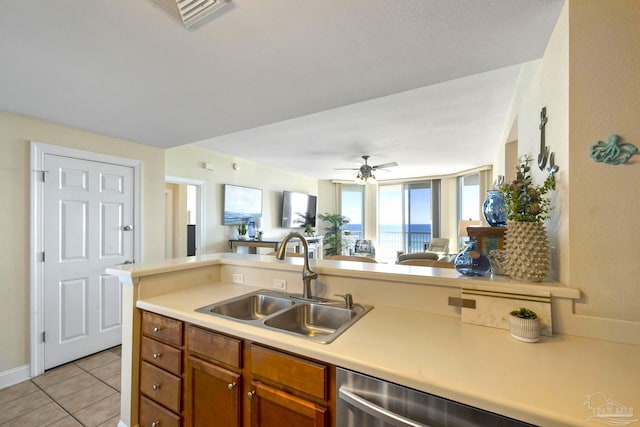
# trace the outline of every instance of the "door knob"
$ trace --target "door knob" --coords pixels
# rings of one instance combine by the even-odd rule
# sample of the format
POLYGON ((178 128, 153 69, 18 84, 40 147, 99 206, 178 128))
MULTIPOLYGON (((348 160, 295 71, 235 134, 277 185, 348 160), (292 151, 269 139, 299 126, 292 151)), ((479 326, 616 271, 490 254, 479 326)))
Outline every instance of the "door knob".
POLYGON ((133 230, 133 226, 131 225, 126 225, 122 227, 122 230, 125 231, 131 231, 133 230))
POLYGON ((247 393, 247 397, 250 401, 252 399, 255 394, 255 391, 251 391, 247 393))

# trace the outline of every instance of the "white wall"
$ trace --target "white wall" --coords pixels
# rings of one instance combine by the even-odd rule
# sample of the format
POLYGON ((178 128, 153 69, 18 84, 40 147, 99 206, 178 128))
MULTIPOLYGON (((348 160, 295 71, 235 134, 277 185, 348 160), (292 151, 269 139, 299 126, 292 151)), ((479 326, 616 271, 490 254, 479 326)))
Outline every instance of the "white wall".
POLYGON ((584 302, 576 305, 576 312, 580 314, 640 322, 640 265, 637 254, 638 237, 640 229, 640 155, 634 156, 628 164, 617 166, 593 162, 589 156, 590 147, 600 140, 606 142, 611 134, 619 135, 640 148, 640 2, 636 0, 570 0, 569 36, 569 196, 571 208, 568 214, 570 246, 569 261, 570 281, 585 292, 584 302))
MULTIPOLYGON (((286 190, 318 195, 318 184, 317 180, 284 172, 255 163, 225 155, 194 145, 186 145, 165 150, 165 165, 166 175, 203 181, 205 185, 205 213, 206 242, 201 254, 229 251, 228 239, 233 238, 237 227, 222 225, 223 203, 223 184, 230 184, 263 189, 263 207, 262 230, 264 230, 264 238, 282 238, 289 230, 280 229, 282 192, 286 190), (213 171, 202 167, 205 162, 213 165, 213 171), (240 168, 234 171, 233 164, 237 164, 240 168)), ((318 212, 322 213, 323 200, 320 196, 318 212)))
POLYGON ((3 274, 0 289, 0 339, 2 344, 0 354, 0 373, 30 364, 30 275, 29 270, 30 248, 30 141, 34 141, 140 160, 143 164, 142 239, 142 254, 144 262, 163 259, 164 242, 163 237, 163 216, 157 213, 163 211, 164 177, 164 157, 163 150, 119 139, 92 133, 28 117, 0 111, 0 144, 2 151, 0 158, 0 199, 3 205, 0 211, 0 239, 3 243, 0 248, 0 270, 3 274))
MULTIPOLYGON (((640 8, 637 0, 567 0, 532 83, 518 110, 518 153, 537 157, 540 140, 540 108, 547 106, 546 143, 555 154, 560 171, 557 175, 557 189, 552 200, 552 217, 547 223, 552 246, 557 248, 554 266, 560 282, 581 290, 584 296, 575 306, 575 312, 585 321, 591 317, 627 323, 610 323, 608 327, 640 330, 640 269, 635 249, 640 231, 640 161, 636 155, 627 165, 615 166, 593 162, 589 155, 590 147, 599 140, 606 141, 612 133, 620 136, 640 147, 640 42, 640 8)), ((534 181, 541 184, 546 174, 534 169, 534 181)))

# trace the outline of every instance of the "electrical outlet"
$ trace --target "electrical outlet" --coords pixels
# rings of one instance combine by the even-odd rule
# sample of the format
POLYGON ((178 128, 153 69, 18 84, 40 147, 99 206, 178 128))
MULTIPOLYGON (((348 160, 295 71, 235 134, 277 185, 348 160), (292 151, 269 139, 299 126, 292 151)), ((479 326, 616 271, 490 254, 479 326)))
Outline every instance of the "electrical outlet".
POLYGON ((286 290, 286 280, 280 279, 273 279, 272 286, 273 288, 282 290, 286 290))
POLYGON ((244 279, 243 274, 232 274, 232 279, 233 283, 238 284, 242 284, 244 283, 244 279))

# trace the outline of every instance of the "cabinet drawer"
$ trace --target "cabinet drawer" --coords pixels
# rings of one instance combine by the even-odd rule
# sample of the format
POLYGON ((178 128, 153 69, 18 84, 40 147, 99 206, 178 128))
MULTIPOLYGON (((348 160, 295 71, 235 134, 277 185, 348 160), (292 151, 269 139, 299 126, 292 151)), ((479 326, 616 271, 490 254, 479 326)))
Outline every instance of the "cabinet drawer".
POLYGON ((150 363, 175 374, 179 376, 182 374, 182 350, 143 336, 141 344, 141 355, 142 359, 150 363))
POLYGON ((139 423, 140 427, 181 427, 181 417, 167 410, 146 397, 142 396, 140 402, 140 410, 139 423))
POLYGON ((149 312, 144 311, 142 314, 142 332, 143 334, 176 346, 182 346, 182 322, 149 312))
POLYGON ((276 351, 253 344, 251 346, 251 370, 253 374, 266 380, 270 380, 289 388, 302 392, 314 397, 324 400, 328 400, 328 374, 329 370, 328 366, 276 351))
POLYGON ((190 353, 194 353, 209 359, 217 361, 236 368, 242 368, 242 340, 190 325, 187 328, 187 348, 190 353))
POLYGON ((175 412, 180 414, 181 408, 181 391, 182 379, 174 375, 160 369, 148 363, 148 362, 141 362, 140 385, 140 391, 145 395, 175 412))

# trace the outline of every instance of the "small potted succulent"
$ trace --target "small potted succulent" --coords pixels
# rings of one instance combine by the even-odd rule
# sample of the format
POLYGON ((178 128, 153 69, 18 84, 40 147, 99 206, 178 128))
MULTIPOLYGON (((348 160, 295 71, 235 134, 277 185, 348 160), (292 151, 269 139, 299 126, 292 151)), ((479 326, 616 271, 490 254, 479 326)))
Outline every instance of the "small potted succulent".
POLYGON ((244 223, 240 223, 242 224, 239 224, 237 229, 238 233, 238 239, 241 240, 246 240, 247 238, 247 233, 248 229, 246 224, 244 223))
POLYGON ((511 335, 516 339, 520 341, 533 343, 539 341, 540 333, 540 321, 538 315, 533 311, 527 308, 522 307, 518 309, 511 311, 509 318, 511 335))

